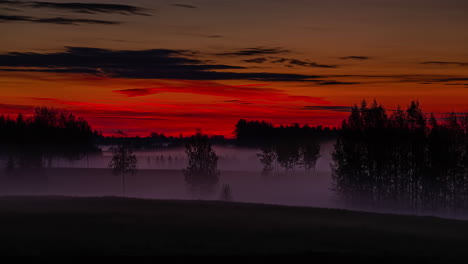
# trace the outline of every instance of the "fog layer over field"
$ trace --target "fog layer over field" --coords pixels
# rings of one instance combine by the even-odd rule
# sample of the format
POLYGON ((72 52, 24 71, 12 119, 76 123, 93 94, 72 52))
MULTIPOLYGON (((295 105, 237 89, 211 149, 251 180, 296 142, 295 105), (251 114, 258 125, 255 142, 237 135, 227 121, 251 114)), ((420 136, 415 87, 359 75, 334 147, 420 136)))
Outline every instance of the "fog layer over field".
MULTIPOLYGON (((219 157, 218 166, 221 172, 219 183, 215 185, 211 192, 203 194, 191 192, 189 186, 185 181, 183 171, 187 164, 187 159, 183 148, 135 152, 138 158, 138 169, 135 175, 125 175, 125 197, 156 199, 199 199, 216 200, 220 199, 223 185, 228 184, 234 201, 238 202, 259 203, 300 206, 355 209, 369 211, 426 215, 434 215, 448 217, 465 218, 464 214, 450 215, 439 212, 424 212, 415 210, 403 211, 398 208, 386 208, 382 209, 358 207, 339 200, 333 189, 332 176, 332 167, 333 161, 331 157, 334 142, 328 142, 321 145, 320 157, 317 162, 315 171, 305 172, 303 168, 297 168, 293 171, 288 172, 280 170, 268 175, 261 175, 262 165, 256 155, 262 151, 255 149, 215 146, 214 149, 219 157)), ((103 152, 99 154, 86 156, 79 160, 71 161, 64 159, 44 160, 44 168, 16 168, 13 172, 7 173, 2 169, 0 173, 0 195, 53 195, 76 196, 123 196, 123 187, 122 175, 115 175, 107 166, 112 155, 107 148, 103 148, 103 152)))
MULTIPOLYGON (((219 199, 222 184, 229 184, 234 201, 290 205, 297 205, 327 207, 336 207, 331 190, 331 171, 330 167, 332 143, 327 143, 322 146, 321 157, 317 164, 315 172, 306 173, 302 168, 298 168, 293 172, 280 171, 268 176, 261 175, 262 166, 257 156, 260 150, 243 148, 214 146, 214 148, 219 158, 218 167, 221 172, 220 181, 211 194, 202 195, 189 192, 188 187, 184 180, 183 170, 187 165, 187 159, 183 148, 135 152, 138 158, 138 171, 133 175, 125 176, 126 196, 142 198, 167 199, 219 199)), ((61 159, 45 160, 43 169, 25 169, 19 168, 9 174, 2 172, 0 188, 1 195, 60 195, 83 196, 122 196, 122 175, 114 175, 107 167, 112 154, 104 147, 102 154, 86 156, 79 160, 72 161, 61 159)))

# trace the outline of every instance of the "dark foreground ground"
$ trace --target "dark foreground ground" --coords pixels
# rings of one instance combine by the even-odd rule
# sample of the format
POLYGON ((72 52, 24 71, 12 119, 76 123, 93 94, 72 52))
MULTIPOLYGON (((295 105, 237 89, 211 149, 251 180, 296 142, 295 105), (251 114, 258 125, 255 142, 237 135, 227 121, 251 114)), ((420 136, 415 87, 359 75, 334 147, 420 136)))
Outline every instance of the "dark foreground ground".
POLYGON ((383 262, 423 260, 446 262, 450 260, 468 260, 468 222, 427 217, 400 216, 325 209, 198 201, 169 201, 114 198, 18 197, 2 197, 0 201, 0 254, 5 255, 156 255, 304 255, 314 258, 333 260, 347 260, 356 258, 383 262))

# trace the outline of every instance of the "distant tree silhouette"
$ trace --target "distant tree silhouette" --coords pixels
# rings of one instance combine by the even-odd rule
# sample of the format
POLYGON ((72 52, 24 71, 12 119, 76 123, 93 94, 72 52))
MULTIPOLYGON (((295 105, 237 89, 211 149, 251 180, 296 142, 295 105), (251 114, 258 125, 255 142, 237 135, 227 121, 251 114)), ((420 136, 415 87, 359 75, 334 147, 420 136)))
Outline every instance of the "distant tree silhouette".
MULTIPOLYGON (((184 147, 185 143, 188 139, 188 137, 183 137, 181 134, 177 137, 171 136, 167 136, 161 133, 157 133, 153 132, 148 136, 144 137, 136 136, 130 137, 132 136, 121 137, 123 136, 102 136, 100 133, 94 136, 96 144, 109 146, 121 144, 123 142, 130 145, 132 149, 136 150, 139 149, 156 149, 167 148, 184 147)), ((214 144, 220 144, 218 145, 229 144, 234 144, 233 140, 227 139, 223 136, 219 135, 215 135, 210 137, 210 141, 214 144)), ((115 133, 118 135, 120 133, 115 133)))
POLYGON ((308 141, 310 142, 305 142, 303 146, 301 146, 301 151, 300 149, 302 159, 302 163, 306 172, 310 172, 313 169, 315 172, 315 169, 317 161, 320 157, 320 145, 313 141, 308 141))
POLYGON ((304 139, 312 139, 317 142, 321 142, 333 139, 335 138, 338 131, 336 128, 331 128, 319 126, 313 127, 307 125, 301 126, 298 124, 294 124, 290 126, 274 126, 273 124, 262 121, 248 121, 241 119, 236 123, 234 134, 235 134, 238 145, 252 147, 263 147, 280 140, 296 140, 300 141, 304 139))
POLYGON ((277 159, 277 155, 275 151, 272 146, 266 146, 262 148, 262 152, 256 155, 258 156, 260 161, 263 166, 262 173, 262 175, 268 175, 272 173, 274 171, 275 167, 275 163, 277 159))
POLYGON ((63 157, 69 159, 77 159, 88 153, 98 151, 94 144, 94 140, 96 133, 92 131, 90 126, 84 119, 75 117, 74 115, 64 110, 44 107, 37 107, 32 116, 26 117, 19 113, 15 119, 4 115, 0 116, 0 145, 2 146, 3 154, 17 161, 17 166, 22 167, 39 168, 44 166, 44 159, 49 159, 49 164, 52 157, 63 157))
POLYGON ((137 157, 133 153, 129 146, 125 144, 121 144, 112 148, 112 158, 108 165, 108 167, 112 169, 114 174, 118 175, 122 175, 122 193, 125 197, 125 174, 134 174, 136 171, 138 162, 137 157))
POLYGON ((228 184, 223 184, 221 191, 220 198, 220 200, 225 201, 229 201, 227 202, 233 201, 232 191, 230 185, 228 184))
POLYGON ((184 171, 185 181, 191 186, 192 190, 199 188, 201 193, 213 191, 211 190, 218 182, 220 173, 217 167, 218 158, 212 147, 212 145, 208 136, 202 134, 201 131, 197 131, 195 135, 191 136, 186 143, 185 150, 188 160, 188 166, 184 171))
POLYGON ((429 118, 423 112, 418 102, 412 102, 406 110, 397 109, 389 116, 384 108, 375 101, 369 106, 363 101, 360 107, 354 106, 348 118, 343 123, 335 144, 333 174, 334 189, 344 200, 359 206, 406 208, 412 210, 444 210, 455 211, 463 208, 468 209, 468 147, 468 130, 466 125, 467 115, 461 116, 453 113, 447 116, 443 122, 438 122, 432 114, 429 118))
POLYGON ((264 121, 247 121, 241 118, 236 125, 235 133, 238 146, 259 147, 262 151, 257 155, 263 166, 262 174, 266 175, 270 174, 274 171, 278 171, 278 167, 282 168, 287 172, 293 172, 299 167, 303 167, 306 172, 310 172, 315 166, 317 161, 320 156, 320 143, 334 139, 338 132, 336 128, 324 128, 321 126, 311 127, 307 125, 301 126, 297 123, 290 126, 275 126, 264 121))
POLYGON ((9 155, 6 165, 5 170, 6 173, 8 174, 12 173, 15 168, 15 161, 13 157, 14 156, 9 155))

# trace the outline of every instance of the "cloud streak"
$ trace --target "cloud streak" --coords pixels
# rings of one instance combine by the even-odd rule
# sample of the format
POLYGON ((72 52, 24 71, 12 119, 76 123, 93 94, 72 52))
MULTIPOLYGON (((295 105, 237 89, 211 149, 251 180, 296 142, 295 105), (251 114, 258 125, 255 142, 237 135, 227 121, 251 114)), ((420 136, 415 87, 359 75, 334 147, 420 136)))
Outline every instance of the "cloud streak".
POLYGON ((65 51, 52 53, 25 53, 15 52, 0 54, 0 71, 49 72, 95 74, 93 75, 122 78, 157 79, 211 80, 244 80, 296 82, 316 82, 320 76, 310 75, 260 72, 241 72, 219 71, 220 70, 245 70, 245 67, 220 64, 211 64, 206 61, 193 58, 194 51, 186 50, 155 49, 149 50, 115 50, 80 47, 66 47, 65 51))
POLYGON ((462 66, 460 67, 468 66, 468 62, 455 62, 437 61, 428 61, 426 62, 422 62, 421 64, 428 65, 432 65, 449 66, 462 66))
POLYGON ((172 4, 172 6, 183 8, 193 9, 197 8, 197 7, 193 5, 185 4, 175 3, 177 4, 172 4))
POLYGON ((71 12, 90 14, 99 14, 103 13, 110 14, 136 15, 140 15, 149 16, 150 9, 147 9, 131 5, 113 4, 89 3, 59 3, 55 2, 33 1, 0 1, 0 5, 10 5, 38 9, 53 9, 66 11, 71 12))
POLYGON ((338 68, 338 66, 336 65, 329 65, 321 64, 314 62, 295 59, 285 58, 279 57, 275 57, 269 56, 271 57, 261 57, 243 60, 241 61, 248 63, 255 63, 259 64, 268 62, 274 64, 282 64, 287 67, 292 67, 297 66, 306 67, 327 68, 338 68))
POLYGON ((50 24, 67 25, 73 25, 90 24, 94 24, 113 25, 120 24, 120 22, 113 21, 99 20, 89 19, 67 18, 62 17, 44 18, 35 18, 27 16, 16 16, 0 15, 0 23, 13 22, 21 22, 44 23, 50 24))
POLYGON ((345 106, 327 106, 319 105, 315 105, 313 106, 305 106, 300 109, 304 110, 321 111, 327 111, 344 112, 350 112, 352 108, 353 107, 345 106))
POLYGON ((272 48, 256 47, 254 48, 246 48, 231 52, 219 53, 218 53, 214 55, 223 56, 246 56, 263 55, 280 54, 284 53, 288 53, 291 51, 281 48, 272 48))
POLYGON ((344 57, 340 57, 340 59, 345 60, 367 60, 371 59, 371 57, 365 56, 348 56, 344 57))

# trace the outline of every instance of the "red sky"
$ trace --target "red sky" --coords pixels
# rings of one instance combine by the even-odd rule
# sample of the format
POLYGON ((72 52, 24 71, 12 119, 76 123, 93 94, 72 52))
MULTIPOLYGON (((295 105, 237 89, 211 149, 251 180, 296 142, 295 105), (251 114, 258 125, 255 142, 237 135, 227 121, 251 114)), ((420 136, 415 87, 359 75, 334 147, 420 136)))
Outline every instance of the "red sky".
POLYGON ((271 121, 276 124, 304 123, 329 126, 338 125, 347 114, 346 108, 365 99, 376 99, 390 109, 406 105, 412 100, 419 100, 426 111, 441 114, 453 111, 468 112, 468 31, 468 4, 458 1, 398 1, 339 1, 270 1, 262 0, 225 2, 209 0, 194 0, 186 3, 193 8, 176 6, 172 2, 138 1, 85 1, 78 7, 63 5, 66 1, 58 1, 46 6, 17 1, 1 4, 0 27, 2 38, 0 45, 0 114, 31 113, 34 106, 50 106, 64 108, 84 117, 97 129, 109 134, 116 130, 122 130, 130 134, 146 135, 153 131, 176 135, 193 133, 198 127, 210 134, 231 135, 237 120, 241 118, 271 121), (98 5, 117 2, 122 5, 118 8, 98 5))

